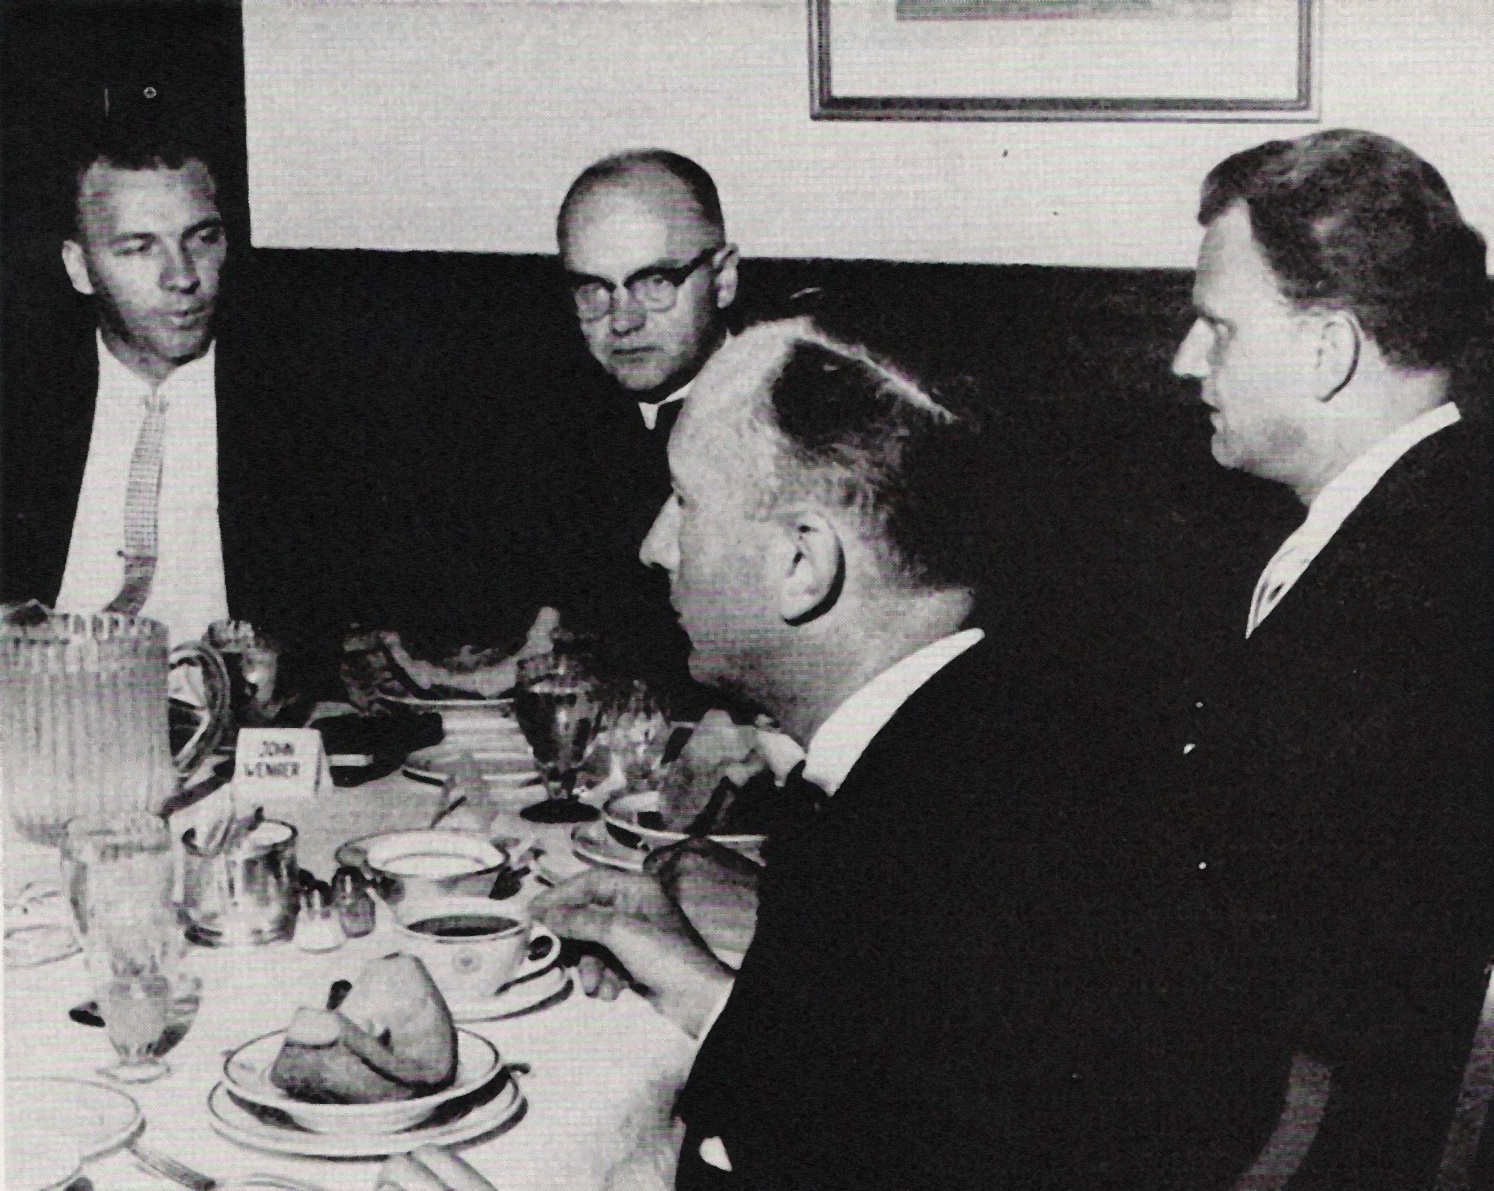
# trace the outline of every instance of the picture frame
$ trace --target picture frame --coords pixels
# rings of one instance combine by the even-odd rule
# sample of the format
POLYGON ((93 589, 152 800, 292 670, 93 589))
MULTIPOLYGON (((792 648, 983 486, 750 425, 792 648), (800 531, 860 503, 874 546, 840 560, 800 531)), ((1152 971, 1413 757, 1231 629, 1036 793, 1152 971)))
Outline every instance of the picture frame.
POLYGON ((1196 121, 1315 122, 1318 118, 1322 0, 808 0, 811 118, 818 120, 1196 121))

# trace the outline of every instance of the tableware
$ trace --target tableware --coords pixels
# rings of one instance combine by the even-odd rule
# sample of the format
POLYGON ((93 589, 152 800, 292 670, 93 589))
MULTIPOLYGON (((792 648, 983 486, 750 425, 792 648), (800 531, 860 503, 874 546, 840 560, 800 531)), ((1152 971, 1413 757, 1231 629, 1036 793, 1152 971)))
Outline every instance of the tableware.
POLYGON ((154 1172, 193 1191, 213 1191, 221 1185, 220 1181, 200 1173, 167 1156, 146 1148, 136 1139, 125 1147, 139 1162, 154 1172))
MULTIPOLYGON (((662 799, 659 791, 636 791, 613 795, 603 806, 603 816, 610 836, 623 847, 646 852, 680 842, 687 838, 687 833, 646 826, 639 822, 641 815, 657 813, 662 799)), ((708 838, 760 862, 761 848, 766 838, 763 834, 711 834, 708 838)))
POLYGON ((402 774, 413 779, 439 785, 470 770, 475 776, 486 784, 506 786, 534 785, 542 781, 534 757, 527 744, 520 736, 516 742, 502 741, 496 744, 485 741, 471 744, 450 740, 410 753, 402 767, 402 774))
POLYGON ((370 1158, 408 1152, 424 1144, 454 1145, 492 1134, 519 1121, 528 1104, 511 1076, 493 1080, 488 1087, 469 1097, 447 1102, 428 1120, 403 1131, 391 1133, 335 1134, 308 1132, 265 1109, 236 1098, 225 1081, 215 1085, 208 1098, 209 1122, 216 1133, 238 1144, 270 1152, 295 1156, 337 1158, 370 1158))
POLYGON ((592 865, 600 865, 633 872, 642 872, 646 852, 624 846, 610 835, 605 820, 578 825, 571 833, 572 852, 580 859, 592 865))
POLYGON ((537 973, 552 965, 560 943, 548 929, 531 922, 490 899, 468 897, 405 902, 396 912, 395 930, 401 948, 421 959, 446 1000, 468 1001, 492 995, 512 982, 537 973))
POLYGON ((598 719, 597 684, 577 655, 559 651, 529 660, 521 667, 521 681, 514 698, 514 713, 533 751, 549 795, 547 800, 530 805, 521 812, 529 821, 550 823, 583 822, 595 819, 599 812, 574 796, 577 775, 598 719))
POLYGON ((4 1187, 9 1191, 49 1191, 67 1185, 81 1170, 81 1162, 76 1154, 58 1146, 55 1140, 38 1132, 21 1120, 14 1123, 7 1122, 4 1161, 4 1187))
POLYGON ((453 1086, 436 1093, 407 1100, 367 1104, 314 1104, 294 1099, 270 1082, 268 1075, 285 1039, 284 1029, 253 1040, 230 1053, 222 1066, 229 1088, 237 1098, 284 1115, 298 1127, 325 1135, 358 1136, 392 1133, 408 1129, 425 1120, 445 1104, 480 1091, 500 1070, 499 1054, 491 1042, 470 1030, 458 1030, 458 1071, 453 1086))
POLYGON ((115 896, 157 905, 170 900, 173 876, 169 831, 163 819, 147 812, 88 813, 69 821, 59 845, 60 863, 69 910, 80 940, 87 935, 91 879, 96 879, 105 866, 115 896))
POLYGON ((121 1089, 95 1082, 60 1078, 7 1077, 5 1102, 7 1151, 14 1136, 13 1129, 24 1128, 72 1149, 83 1162, 116 1149, 139 1129, 143 1120, 138 1101, 121 1089))
POLYGON ((336 854, 337 864, 358 867, 367 875, 373 892, 393 909, 409 899, 440 899, 453 896, 486 897, 509 867, 509 854, 478 833, 440 828, 379 833, 342 846, 336 854), (361 857, 355 858, 354 846, 361 850, 361 857))
POLYGON ((552 950, 556 964, 532 976, 512 982, 494 994, 467 1000, 448 1001, 448 1007, 457 1022, 466 1024, 507 1019, 528 1014, 561 1002, 568 998, 574 986, 571 970, 558 965, 559 947, 552 950))
POLYGON ((48 845, 58 845, 69 820, 93 811, 157 810, 176 787, 167 731, 167 629, 157 622, 107 613, 89 617, 53 613, 37 625, 0 624, 0 776, 11 821, 28 839, 48 845))
POLYGON ((207 946, 237 946, 262 944, 292 938, 298 909, 298 891, 296 881, 296 829, 288 823, 268 819, 255 821, 249 831, 231 832, 232 838, 222 845, 211 839, 199 840, 195 829, 189 829, 182 838, 184 853, 184 904, 190 923, 186 935, 192 942, 207 946))
POLYGON ((77 954, 81 948, 62 889, 46 881, 32 881, 23 886, 15 900, 5 904, 4 963, 6 968, 22 968, 36 966, 77 954))
POLYGON ((436 712, 441 715, 443 730, 450 736, 492 733, 522 737, 514 718, 514 706, 512 697, 485 699, 479 697, 446 699, 428 698, 396 694, 380 694, 378 698, 387 703, 406 707, 419 712, 436 712))
POLYGON ((666 768, 664 761, 674 730, 661 705, 649 692, 645 684, 636 680, 624 690, 615 695, 604 709, 591 748, 595 761, 604 765, 610 778, 627 789, 657 789, 666 768))

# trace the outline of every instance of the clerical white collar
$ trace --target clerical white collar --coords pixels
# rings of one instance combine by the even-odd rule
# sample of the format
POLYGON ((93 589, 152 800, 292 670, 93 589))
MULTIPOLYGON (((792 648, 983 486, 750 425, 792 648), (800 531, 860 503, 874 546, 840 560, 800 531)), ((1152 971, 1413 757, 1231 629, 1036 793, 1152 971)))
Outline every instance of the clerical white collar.
POLYGON ((647 429, 652 430, 656 428, 660 410, 665 406, 682 401, 687 397, 694 383, 694 377, 691 380, 660 401, 652 403, 637 402, 638 408, 647 429))
POLYGON ((833 795, 872 740, 904 703, 942 668, 985 637, 983 629, 966 629, 928 644, 888 668, 840 704, 814 734, 807 746, 804 777, 833 795))

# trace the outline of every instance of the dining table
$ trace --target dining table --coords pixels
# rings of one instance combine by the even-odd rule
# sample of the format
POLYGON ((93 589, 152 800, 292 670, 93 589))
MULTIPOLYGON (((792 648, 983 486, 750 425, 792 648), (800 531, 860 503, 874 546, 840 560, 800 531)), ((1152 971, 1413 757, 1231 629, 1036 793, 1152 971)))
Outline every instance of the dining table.
MULTIPOLYGON (((524 1099, 522 1110, 488 1134, 457 1145, 456 1152, 501 1191, 604 1188, 670 1187, 680 1134, 670 1107, 692 1061, 696 1043, 630 989, 611 1001, 586 997, 572 973, 567 992, 515 1016, 463 1025, 493 1043, 524 1099)), ((396 950, 392 912, 380 902, 375 931, 328 952, 312 953, 291 940, 253 946, 188 948, 184 966, 202 980, 200 1009, 184 1038, 164 1057, 172 1071, 160 1079, 123 1088, 138 1102, 144 1122, 137 1141, 227 1186, 252 1175, 274 1174, 330 1191, 373 1191, 382 1157, 330 1158, 253 1149, 214 1129, 208 1099, 223 1076, 225 1057, 246 1042, 286 1026, 299 1006, 322 1007, 331 982, 355 977, 365 962, 396 950)), ((98 1071, 114 1058, 105 1030, 71 1021, 68 1009, 94 996, 82 954, 33 966, 6 966, 4 973, 4 1069, 10 1096, 26 1095, 23 1079, 41 1077, 110 1084, 98 1071)), ((426 827, 443 805, 444 790, 398 771, 349 788, 325 784, 312 795, 264 799, 266 815, 296 827, 297 863, 324 879, 332 876, 337 848, 350 839, 386 830, 426 827)), ((83 1172, 98 1191, 172 1186, 121 1145, 84 1163, 83 1172)), ((58 850, 11 837, 4 860, 7 890, 57 878, 58 850)), ((514 816, 541 848, 579 868, 570 852, 569 825, 531 825, 514 816)), ((522 910, 543 886, 531 872, 516 895, 498 904, 522 910)), ((182 811, 170 824, 178 840, 189 817, 212 813, 205 803, 182 811)))

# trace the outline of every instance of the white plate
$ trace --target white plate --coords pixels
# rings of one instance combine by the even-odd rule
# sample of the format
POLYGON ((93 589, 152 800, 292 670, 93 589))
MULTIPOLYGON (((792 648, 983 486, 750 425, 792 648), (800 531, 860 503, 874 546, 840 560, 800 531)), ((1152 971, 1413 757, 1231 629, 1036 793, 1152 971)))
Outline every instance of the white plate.
POLYGON ((646 852, 625 847, 610 836, 605 820, 599 819, 592 822, 577 825, 571 832, 572 849, 576 856, 589 863, 635 872, 642 872, 646 852))
POLYGON ((70 1181, 79 1171, 81 1164, 77 1156, 60 1147, 53 1138, 30 1125, 15 1127, 7 1126, 4 1168, 4 1187, 9 1191, 49 1191, 70 1181))
POLYGON ((476 1092, 490 1082, 500 1066, 498 1052, 489 1040, 470 1031, 458 1030, 458 1070, 453 1084, 443 1091, 413 1099, 366 1104, 320 1104, 295 1100, 271 1082, 268 1074, 283 1046, 285 1030, 279 1030, 248 1042, 228 1055, 222 1067, 231 1090, 238 1096, 263 1107, 275 1109, 294 1119, 299 1127, 326 1135, 359 1136, 387 1133, 414 1127, 448 1102, 476 1092))
POLYGON ((20 1128, 17 1122, 24 1121, 26 1131, 57 1138, 62 1152, 72 1152, 82 1161, 109 1152, 130 1138, 142 1124, 141 1110, 134 1098, 117 1088, 81 1080, 49 1078, 7 1078, 6 1083, 6 1132, 8 1142, 13 1128, 20 1128))
POLYGON ((527 1104, 511 1075, 494 1081, 489 1090, 450 1103, 432 1120, 398 1133, 358 1135, 310 1133, 295 1126, 262 1119, 232 1095, 224 1082, 217 1083, 207 1099, 210 1123, 216 1132, 240 1145, 281 1154, 334 1158, 369 1158, 408 1152, 424 1144, 450 1145, 472 1140, 517 1122, 527 1104))
POLYGON ((468 1001, 448 1001, 448 1007, 456 1021, 466 1023, 490 1021, 518 1016, 565 1000, 571 992, 572 982, 570 971, 564 967, 554 966, 533 976, 507 986, 492 996, 468 1001))
POLYGON ((412 752, 401 767, 405 776, 437 784, 460 773, 463 767, 462 754, 468 754, 476 766, 478 774, 485 783, 506 785, 537 784, 541 780, 532 754, 521 738, 517 745, 505 742, 466 745, 458 738, 412 752))
MULTIPOLYGON (((630 834, 638 839, 639 845, 632 850, 649 851, 683 841, 687 837, 683 832, 643 827, 638 822, 639 815, 646 812, 657 812, 662 797, 658 791, 621 792, 608 798, 603 808, 603 818, 626 836, 630 834)), ((711 834, 708 839, 746 855, 760 863, 761 849, 766 837, 762 834, 711 834)), ((630 846, 626 838, 620 840, 614 839, 625 849, 630 846)))

